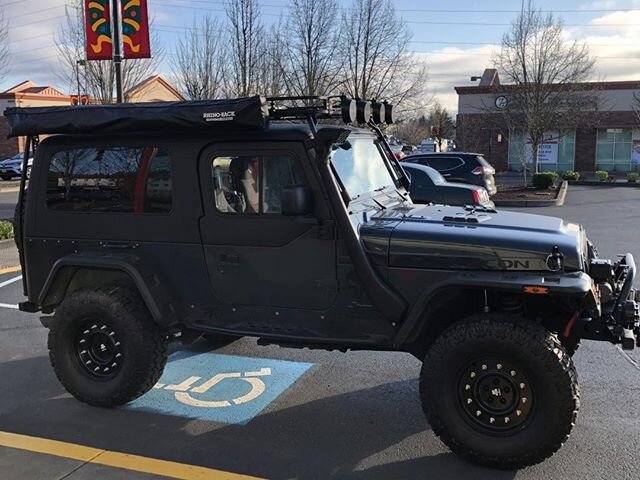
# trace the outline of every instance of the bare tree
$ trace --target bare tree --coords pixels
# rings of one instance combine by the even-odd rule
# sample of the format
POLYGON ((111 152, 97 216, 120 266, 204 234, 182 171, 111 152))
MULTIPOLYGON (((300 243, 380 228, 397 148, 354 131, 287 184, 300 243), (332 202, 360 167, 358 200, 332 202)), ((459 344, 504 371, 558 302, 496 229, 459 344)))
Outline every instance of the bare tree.
POLYGON ((230 68, 228 73, 229 79, 227 87, 227 94, 235 96, 247 96, 261 91, 260 78, 261 68, 266 54, 264 32, 264 27, 260 19, 260 9, 258 0, 226 0, 225 10, 229 25, 230 54, 228 60, 230 68))
MULTIPOLYGON (((60 59, 59 66, 57 73, 59 78, 66 83, 71 91, 75 91, 78 87, 78 79, 82 76, 84 81, 83 89, 94 101, 104 104, 113 103, 115 95, 115 70, 112 61, 89 61, 84 64, 83 73, 79 72, 80 64, 85 57, 85 44, 83 24, 83 9, 82 2, 77 2, 67 8, 66 20, 57 33, 55 40, 60 59)), ((135 59, 123 61, 123 88, 125 93, 155 72, 164 55, 164 51, 156 35, 152 35, 152 43, 154 47, 154 57, 150 59, 135 59)))
POLYGON ((446 108, 442 107, 439 102, 436 101, 430 110, 427 120, 431 133, 438 143, 438 145, 442 150, 442 144, 444 140, 453 138, 455 131, 455 124, 453 119, 446 108))
POLYGON ((416 59, 407 52, 411 35, 406 23, 399 16, 390 0, 354 0, 351 10, 344 13, 341 22, 342 34, 341 45, 348 57, 343 71, 343 87, 346 92, 355 98, 378 99, 386 99, 397 104, 409 99, 423 97, 426 73, 423 69, 416 70, 416 59))
MULTIPOLYGON (((587 115, 598 109, 598 94, 591 88, 580 83, 587 79, 593 72, 594 61, 591 57, 587 45, 574 42, 567 42, 563 34, 563 21, 534 7, 533 0, 523 0, 521 12, 503 37, 500 49, 494 56, 493 61, 503 78, 514 85, 508 89, 508 103, 501 112, 503 121, 510 130, 522 132, 524 139, 530 142, 533 154, 532 162, 533 171, 538 172, 538 148, 544 141, 544 133, 555 128, 585 125, 587 115)), ((523 153, 523 161, 526 169, 526 153, 523 153)))
POLYGON ((3 10, 0 6, 0 84, 9 70, 10 55, 9 54, 8 25, 8 23, 5 19, 3 10))
POLYGON ((264 40, 263 48, 258 65, 258 71, 257 84, 260 88, 259 92, 265 95, 274 96, 288 95, 292 93, 287 88, 283 70, 285 50, 285 33, 284 24, 280 21, 272 26, 264 40))
POLYGON ((414 145, 419 145, 422 141, 430 136, 430 130, 426 116, 418 116, 420 117, 406 118, 394 125, 390 130, 392 134, 407 144, 414 145))
POLYGON ((336 0, 290 0, 289 15, 282 32, 283 44, 282 61, 279 67, 289 95, 302 96, 321 96, 334 93, 340 81, 340 74, 343 64, 343 55, 338 50, 340 43, 338 26, 334 20, 339 7, 336 0))
POLYGON ((632 109, 634 112, 637 119, 638 126, 639 124, 640 126, 640 93, 634 93, 633 98, 632 109))
POLYGON ((226 59, 225 50, 226 52, 225 38, 220 36, 221 26, 216 18, 207 15, 199 21, 195 19, 193 25, 183 37, 176 44, 171 60, 171 68, 180 90, 189 98, 193 100, 212 99, 222 94, 226 59))

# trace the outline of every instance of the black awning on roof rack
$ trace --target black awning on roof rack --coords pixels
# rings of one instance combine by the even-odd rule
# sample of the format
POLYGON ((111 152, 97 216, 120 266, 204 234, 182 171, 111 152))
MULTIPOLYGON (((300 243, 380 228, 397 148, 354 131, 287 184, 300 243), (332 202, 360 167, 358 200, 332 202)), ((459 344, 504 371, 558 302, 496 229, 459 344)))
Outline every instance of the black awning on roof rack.
POLYGON ((108 134, 186 130, 191 131, 214 131, 220 129, 226 130, 242 127, 265 129, 268 121, 268 110, 265 98, 260 96, 244 98, 200 101, 97 105, 60 107, 8 108, 4 113, 10 128, 9 137, 44 134, 108 134))

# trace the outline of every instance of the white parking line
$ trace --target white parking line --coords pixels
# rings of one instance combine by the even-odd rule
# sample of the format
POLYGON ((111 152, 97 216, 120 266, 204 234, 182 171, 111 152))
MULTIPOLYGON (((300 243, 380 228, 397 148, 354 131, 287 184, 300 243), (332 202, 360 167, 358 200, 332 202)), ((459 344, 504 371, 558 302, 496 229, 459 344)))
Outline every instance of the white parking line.
POLYGON ((20 275, 16 277, 8 280, 4 282, 0 283, 0 288, 2 288, 6 286, 16 282, 22 279, 23 277, 24 276, 20 275))
MULTIPOLYGON (((22 279, 22 275, 18 276, 8 280, 1 283, 0 284, 0 288, 2 288, 9 285, 14 283, 22 279)), ((18 305, 10 304, 0 303, 0 308, 4 308, 9 309, 18 310, 18 305)))

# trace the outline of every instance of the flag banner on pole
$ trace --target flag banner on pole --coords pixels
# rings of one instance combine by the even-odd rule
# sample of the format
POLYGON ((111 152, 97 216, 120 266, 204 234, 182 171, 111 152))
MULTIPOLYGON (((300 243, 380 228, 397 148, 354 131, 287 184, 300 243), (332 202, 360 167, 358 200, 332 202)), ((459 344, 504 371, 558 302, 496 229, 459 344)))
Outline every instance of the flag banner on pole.
POLYGON ((109 5, 111 0, 84 0, 85 14, 85 24, 86 52, 87 60, 111 60, 113 55, 112 48, 112 19, 109 5))
POLYGON ((151 58, 147 0, 122 0, 122 27, 123 55, 125 59, 151 58))

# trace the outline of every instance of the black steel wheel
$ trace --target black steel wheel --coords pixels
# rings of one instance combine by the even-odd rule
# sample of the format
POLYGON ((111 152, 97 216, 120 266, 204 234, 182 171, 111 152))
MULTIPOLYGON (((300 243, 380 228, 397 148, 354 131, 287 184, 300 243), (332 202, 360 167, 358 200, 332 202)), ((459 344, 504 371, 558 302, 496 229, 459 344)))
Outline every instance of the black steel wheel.
POLYGON ((50 361, 59 380, 70 393, 79 400, 92 405, 106 407, 121 405, 131 401, 147 392, 157 382, 163 371, 167 356, 167 335, 152 319, 144 304, 137 294, 130 289, 117 287, 113 288, 79 290, 66 297, 56 311, 50 327, 48 342, 50 361))
POLYGON ((420 390, 423 409, 434 432, 455 453, 476 464, 503 469, 515 469, 536 464, 554 454, 568 438, 574 424, 579 406, 579 391, 576 372, 570 357, 559 342, 557 337, 537 324, 502 314, 473 315, 444 331, 434 342, 425 357, 420 378, 420 390))
POLYGON ((98 321, 88 320, 84 324, 80 324, 75 339, 75 346, 78 361, 80 365, 89 375, 106 379, 116 376, 121 369, 124 360, 122 343, 114 328, 107 322, 103 320, 98 321))
POLYGON ((514 365, 497 358, 489 358, 471 362, 461 373, 458 383, 458 401, 472 423, 479 431, 499 435, 523 427, 531 417, 534 404, 533 392, 529 381, 522 370, 514 365))

